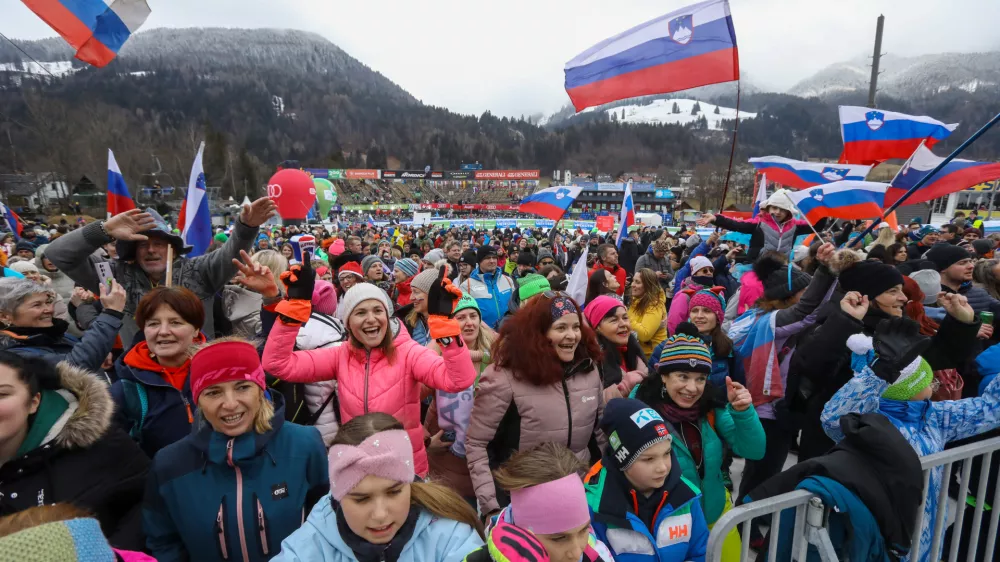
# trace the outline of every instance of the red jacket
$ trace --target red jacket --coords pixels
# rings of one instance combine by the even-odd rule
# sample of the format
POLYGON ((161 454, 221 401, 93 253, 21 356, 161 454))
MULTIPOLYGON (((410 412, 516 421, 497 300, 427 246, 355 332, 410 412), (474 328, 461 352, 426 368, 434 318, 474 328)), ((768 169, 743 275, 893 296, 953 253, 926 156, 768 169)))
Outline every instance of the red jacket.
POLYGON ((614 275, 619 284, 619 288, 616 290, 617 296, 623 296, 627 280, 627 273, 624 268, 616 265, 612 268, 607 267, 598 261, 590 272, 591 274, 600 269, 606 270, 614 275))

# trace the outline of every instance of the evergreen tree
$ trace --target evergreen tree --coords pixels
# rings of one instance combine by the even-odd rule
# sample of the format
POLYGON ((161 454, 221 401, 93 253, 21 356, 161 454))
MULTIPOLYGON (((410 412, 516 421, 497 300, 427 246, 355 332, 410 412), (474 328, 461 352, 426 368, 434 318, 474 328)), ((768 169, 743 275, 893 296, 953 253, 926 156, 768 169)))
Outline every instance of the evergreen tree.
POLYGON ((714 114, 718 115, 720 114, 720 110, 719 106, 716 106, 714 112, 714 114))
POLYGON ((696 102, 693 107, 692 110, 691 115, 698 115, 701 109, 700 106, 699 102, 696 102))
POLYGON ((679 114, 680 110, 679 106, 676 101, 674 103, 673 101, 672 112, 674 114, 679 114))

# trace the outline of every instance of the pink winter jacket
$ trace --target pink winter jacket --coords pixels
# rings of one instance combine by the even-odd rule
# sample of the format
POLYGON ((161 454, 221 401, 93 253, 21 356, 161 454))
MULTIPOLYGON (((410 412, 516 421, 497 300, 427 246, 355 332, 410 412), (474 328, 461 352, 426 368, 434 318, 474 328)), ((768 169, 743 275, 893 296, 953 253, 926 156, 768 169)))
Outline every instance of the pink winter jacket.
POLYGON ((391 364, 378 348, 367 352, 348 343, 337 347, 312 350, 293 351, 299 326, 289 326, 279 320, 274 324, 264 348, 263 363, 264 370, 279 378, 292 382, 312 383, 336 379, 342 422, 373 411, 390 414, 402 422, 410 437, 414 452, 415 471, 423 477, 429 471, 420 416, 421 385, 449 392, 460 392, 475 382, 476 373, 467 347, 453 342, 442 350, 441 356, 419 345, 402 328, 394 340, 396 358, 391 364))

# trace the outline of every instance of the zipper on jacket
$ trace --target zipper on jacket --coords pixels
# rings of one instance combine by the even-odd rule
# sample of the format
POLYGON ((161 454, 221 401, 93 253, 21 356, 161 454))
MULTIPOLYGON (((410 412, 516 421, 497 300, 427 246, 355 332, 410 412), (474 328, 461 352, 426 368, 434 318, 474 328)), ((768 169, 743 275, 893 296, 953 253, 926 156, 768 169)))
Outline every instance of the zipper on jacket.
POLYGON ((220 552, 220 556, 222 560, 229 560, 225 529, 225 512, 226 498, 224 495, 221 500, 217 516, 215 530, 218 541, 218 545, 220 552))
POLYGON ((244 562, 250 562, 248 551, 243 518, 243 482, 241 469, 235 465, 232 459, 234 443, 234 439, 230 439, 227 443, 227 463, 235 470, 237 485, 236 495, 237 505, 237 519, 240 544, 244 562))
POLYGON ((369 413, 369 402, 368 397, 369 385, 370 363, 371 351, 366 349, 365 379, 364 380, 364 412, 365 414, 369 413))
POLYGON ((254 493, 253 497, 255 504, 257 524, 261 548, 262 552, 265 556, 269 554, 268 531, 268 525, 262 504, 256 493, 254 493))
POLYGON ((567 447, 572 450, 572 434, 573 430, 572 415, 570 400, 570 395, 565 377, 562 381, 562 385, 567 409, 568 421, 568 428, 567 447))

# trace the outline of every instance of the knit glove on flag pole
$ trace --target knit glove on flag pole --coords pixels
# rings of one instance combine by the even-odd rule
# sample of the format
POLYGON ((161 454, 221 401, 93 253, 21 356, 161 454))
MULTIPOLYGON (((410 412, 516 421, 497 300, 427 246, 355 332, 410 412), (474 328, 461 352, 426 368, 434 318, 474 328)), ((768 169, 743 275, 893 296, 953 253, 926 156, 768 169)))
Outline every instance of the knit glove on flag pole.
POLYGON ((279 276, 286 288, 286 299, 282 301, 275 307, 275 311, 280 314, 284 323, 291 325, 301 325, 309 319, 311 312, 311 301, 315 283, 315 274, 311 264, 311 257, 309 252, 303 252, 303 263, 293 265, 279 276))
POLYGON ((432 285, 428 293, 427 301, 428 319, 428 326, 431 338, 437 340, 445 338, 456 338, 461 347, 462 343, 461 338, 457 338, 461 333, 460 324, 452 317, 455 306, 462 296, 462 291, 451 283, 445 274, 445 268, 440 268, 437 282, 432 285))
POLYGON ((880 378, 886 381, 891 385, 896 381, 901 371, 921 355, 931 344, 931 338, 919 334, 919 325, 911 320, 904 318, 894 318, 890 320, 883 320, 877 325, 873 340, 874 349, 877 357, 872 367, 873 372, 880 378))

